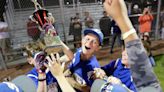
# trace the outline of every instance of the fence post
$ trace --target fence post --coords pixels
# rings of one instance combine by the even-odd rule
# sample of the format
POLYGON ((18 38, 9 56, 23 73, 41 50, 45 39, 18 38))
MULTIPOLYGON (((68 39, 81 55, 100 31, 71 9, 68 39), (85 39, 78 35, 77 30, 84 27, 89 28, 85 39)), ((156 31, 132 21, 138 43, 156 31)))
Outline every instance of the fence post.
POLYGON ((160 12, 161 4, 161 0, 158 0, 158 4, 157 15, 156 25, 155 30, 155 40, 157 40, 159 36, 158 37, 159 34, 158 30, 159 32, 159 24, 160 12))
POLYGON ((68 43, 66 39, 66 35, 64 22, 65 21, 64 18, 64 10, 63 6, 64 8, 63 4, 63 0, 59 0, 59 1, 61 12, 62 23, 63 29, 64 40, 66 43, 67 44, 68 43))
POLYGON ((1 61, 0 64, 2 65, 2 69, 3 67, 6 71, 7 69, 7 67, 3 58, 2 53, 0 50, 0 57, 1 61))

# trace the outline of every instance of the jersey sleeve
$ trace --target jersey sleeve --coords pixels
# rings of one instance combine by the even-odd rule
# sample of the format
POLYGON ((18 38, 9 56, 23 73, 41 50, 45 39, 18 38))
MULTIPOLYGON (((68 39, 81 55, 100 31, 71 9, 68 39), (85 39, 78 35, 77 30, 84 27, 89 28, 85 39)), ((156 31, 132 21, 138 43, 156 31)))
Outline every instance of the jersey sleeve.
POLYGON ((112 61, 108 64, 104 66, 101 67, 101 70, 102 68, 105 72, 107 76, 109 76, 113 74, 114 70, 114 66, 116 61, 114 60, 112 61))
POLYGON ((36 68, 33 68, 32 70, 27 73, 27 76, 33 80, 36 86, 38 86, 38 74, 36 70, 36 68))
POLYGON ((126 48, 129 59, 129 63, 131 71, 132 71, 132 75, 135 83, 138 87, 148 83, 155 82, 159 83, 158 82, 157 77, 156 77, 154 72, 153 71, 153 70, 149 61, 149 59, 143 46, 140 40, 138 39, 136 40, 134 40, 126 43, 126 48))

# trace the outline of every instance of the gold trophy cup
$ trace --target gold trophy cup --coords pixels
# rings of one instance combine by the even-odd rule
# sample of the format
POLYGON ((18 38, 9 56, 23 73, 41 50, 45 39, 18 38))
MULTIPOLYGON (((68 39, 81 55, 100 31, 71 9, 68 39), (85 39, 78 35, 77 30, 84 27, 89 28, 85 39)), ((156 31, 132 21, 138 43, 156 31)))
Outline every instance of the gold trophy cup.
POLYGON ((33 16, 33 18, 39 25, 42 29, 43 31, 44 29, 44 41, 45 45, 43 49, 47 54, 54 53, 56 53, 62 51, 61 39, 60 38, 57 34, 57 33, 53 25, 52 25, 50 21, 52 20, 50 19, 54 16, 48 14, 48 12, 45 8, 44 10, 37 1, 38 0, 32 0, 32 2, 33 2, 35 6, 35 10, 32 16, 33 16))

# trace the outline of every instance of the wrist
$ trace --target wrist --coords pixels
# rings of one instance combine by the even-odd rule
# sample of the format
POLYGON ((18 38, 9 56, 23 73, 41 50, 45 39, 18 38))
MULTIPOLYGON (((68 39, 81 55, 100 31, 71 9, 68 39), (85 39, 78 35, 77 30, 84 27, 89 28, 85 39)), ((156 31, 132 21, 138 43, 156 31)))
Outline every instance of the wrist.
POLYGON ((58 81, 64 78, 65 78, 64 74, 60 74, 60 75, 54 77, 58 80, 58 81))
POLYGON ((44 73, 38 73, 38 79, 46 79, 46 74, 44 73))
POLYGON ((41 82, 46 81, 46 78, 38 78, 38 81, 41 82))
POLYGON ((134 33, 136 33, 136 30, 133 28, 128 31, 122 34, 122 36, 123 40, 124 40, 129 36, 134 33))

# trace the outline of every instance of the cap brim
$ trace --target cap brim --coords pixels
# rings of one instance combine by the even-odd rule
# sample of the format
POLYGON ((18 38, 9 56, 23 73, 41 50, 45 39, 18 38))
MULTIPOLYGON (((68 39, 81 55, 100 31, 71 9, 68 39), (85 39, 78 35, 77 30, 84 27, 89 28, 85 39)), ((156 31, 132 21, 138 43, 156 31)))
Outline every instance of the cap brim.
POLYGON ((84 31, 84 35, 86 35, 90 33, 91 33, 97 36, 99 40, 101 46, 101 40, 99 39, 101 39, 99 35, 94 31, 91 30, 93 29, 87 29, 85 30, 84 31))
POLYGON ((25 75, 22 75, 17 77, 11 81, 13 83, 23 90, 25 92, 36 92, 37 90, 37 88, 35 84, 32 79, 31 79, 25 75))
MULTIPOLYGON (((101 79, 96 79, 93 83, 91 87, 91 91, 89 92, 102 92, 103 87, 104 89, 105 84, 107 84, 107 82, 101 79)), ((113 84, 111 85, 112 87, 112 91, 110 92, 128 92, 128 90, 121 84, 113 84)), ((146 92, 146 91, 145 90, 145 92, 146 92)))
POLYGON ((91 88, 90 92, 101 92, 101 90, 106 83, 105 81, 100 79, 96 79, 93 83, 91 87, 91 88))

